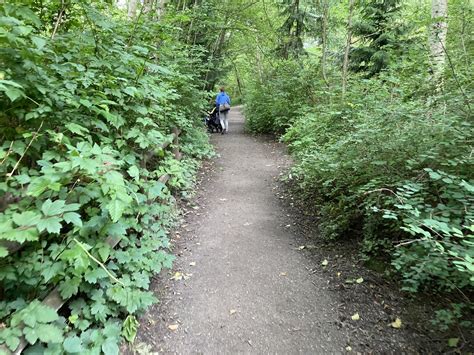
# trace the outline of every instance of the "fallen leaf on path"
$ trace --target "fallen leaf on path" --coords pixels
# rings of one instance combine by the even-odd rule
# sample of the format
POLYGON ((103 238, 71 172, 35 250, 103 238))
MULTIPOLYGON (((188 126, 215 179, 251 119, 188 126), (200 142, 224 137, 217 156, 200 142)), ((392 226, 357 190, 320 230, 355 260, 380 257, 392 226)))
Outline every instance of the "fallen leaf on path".
POLYGON ((352 320, 357 321, 361 318, 360 317, 358 313, 355 313, 355 314, 351 316, 351 318, 352 320))
POLYGON ((448 340, 448 346, 451 347, 457 347, 459 340, 459 338, 451 338, 449 339, 448 340))
POLYGON ((227 201, 227 199, 225 198, 221 198, 218 200, 223 201, 227 201))
POLYGON ((323 266, 327 266, 328 264, 328 260, 326 259, 322 261, 321 265, 323 266))
POLYGON ((365 280, 361 277, 357 279, 356 278, 356 283, 360 284, 361 283, 365 280))
POLYGON ((340 277, 341 273, 342 272, 337 272, 337 277, 340 277))
POLYGON ((230 315, 231 315, 235 314, 237 311, 238 310, 232 309, 229 311, 230 315))
POLYGON ((392 327, 397 329, 401 328, 402 322, 400 318, 395 318, 397 319, 393 322, 391 324, 392 327))
POLYGON ((287 273, 286 272, 282 272, 281 271, 280 276, 287 276, 287 273))
POLYGON ((245 221, 244 226, 248 226, 252 224, 248 222, 246 222, 245 221))
POLYGON ((301 246, 300 246, 296 249, 301 250, 305 249, 305 246, 303 245, 301 246))
POLYGON ((348 346, 344 349, 347 351, 352 351, 352 350, 351 346, 348 346))
POLYGON ((196 266, 196 262, 195 261, 191 261, 189 264, 189 266, 196 266))
POLYGON ((178 328, 178 324, 172 324, 168 326, 169 329, 173 331, 177 330, 178 328))
POLYGON ((178 281, 183 279, 183 274, 180 272, 176 272, 170 279, 178 281))

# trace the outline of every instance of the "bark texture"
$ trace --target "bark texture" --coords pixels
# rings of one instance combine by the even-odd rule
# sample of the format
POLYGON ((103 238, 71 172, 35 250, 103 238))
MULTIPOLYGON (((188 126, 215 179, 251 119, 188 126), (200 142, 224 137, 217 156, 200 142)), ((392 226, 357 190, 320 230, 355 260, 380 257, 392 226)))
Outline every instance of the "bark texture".
POLYGON ((440 83, 446 60, 446 42, 448 27, 447 19, 448 9, 447 0, 432 0, 431 12, 432 22, 430 36, 429 40, 433 73, 433 78, 437 85, 440 83))

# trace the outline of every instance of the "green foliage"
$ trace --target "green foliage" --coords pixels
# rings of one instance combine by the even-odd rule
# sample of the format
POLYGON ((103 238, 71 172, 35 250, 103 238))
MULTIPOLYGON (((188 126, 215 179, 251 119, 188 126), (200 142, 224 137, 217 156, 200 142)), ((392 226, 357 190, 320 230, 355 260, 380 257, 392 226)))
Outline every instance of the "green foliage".
POLYGON ((156 300, 149 290, 151 276, 172 265, 173 257, 169 252, 168 230, 174 223, 173 194, 190 189, 199 159, 209 155, 211 151, 197 114, 205 104, 205 94, 197 87, 196 66, 187 59, 189 52, 176 40, 165 35, 171 27, 142 18, 132 23, 124 19, 122 13, 103 2, 64 2, 67 19, 56 24, 59 4, 46 2, 29 6, 2 4, 0 12, 0 103, 3 109, 0 115, 0 237, 0 321, 7 326, 0 330, 0 343, 14 351, 23 335, 29 344, 39 343, 30 351, 54 353, 96 353, 117 354, 121 336, 133 342, 138 325, 135 317, 156 300), (56 287, 64 301, 73 297, 60 314, 39 302, 56 287), (172 126, 181 129, 180 144, 185 158, 178 162, 169 149, 163 150, 160 146, 172 141, 172 126), (163 173, 172 176, 167 187, 158 180, 163 173), (9 255, 6 247, 12 243, 20 248, 18 252, 9 255), (119 242, 115 249, 110 246, 112 241, 119 242))
MULTIPOLYGON (((474 163, 472 149, 474 130, 472 123, 472 63, 468 56, 474 52, 473 42, 467 34, 472 28, 472 10, 467 1, 459 0, 450 5, 446 64, 442 83, 433 83, 427 38, 426 26, 433 22, 425 3, 421 8, 413 2, 386 1, 356 2, 349 65, 355 70, 349 74, 346 92, 342 92, 340 65, 346 46, 348 7, 329 1, 328 31, 325 52, 317 37, 308 39, 308 57, 283 61, 278 58, 269 58, 247 77, 245 100, 247 127, 255 133, 281 133, 283 141, 288 143, 295 162, 289 178, 294 180, 301 197, 317 207, 320 213, 319 227, 323 237, 328 239, 349 238, 359 240, 362 257, 389 261, 402 280, 403 289, 410 292, 437 291, 463 298, 474 290, 474 213, 474 163), (313 38, 316 42, 313 48, 309 45, 313 38)), ((468 307, 460 307, 452 317, 451 325, 471 312, 468 307)), ((446 320, 437 323, 449 324, 446 320)))

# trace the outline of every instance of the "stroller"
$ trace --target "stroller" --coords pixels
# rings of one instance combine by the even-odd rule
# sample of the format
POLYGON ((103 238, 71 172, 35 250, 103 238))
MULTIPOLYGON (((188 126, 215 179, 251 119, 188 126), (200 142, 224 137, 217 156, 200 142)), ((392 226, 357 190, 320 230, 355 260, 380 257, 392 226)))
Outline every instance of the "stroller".
POLYGON ((209 133, 213 133, 218 132, 216 133, 222 132, 222 128, 219 117, 219 113, 217 108, 215 105, 212 110, 212 111, 208 112, 208 114, 205 119, 205 123, 207 127, 209 133))

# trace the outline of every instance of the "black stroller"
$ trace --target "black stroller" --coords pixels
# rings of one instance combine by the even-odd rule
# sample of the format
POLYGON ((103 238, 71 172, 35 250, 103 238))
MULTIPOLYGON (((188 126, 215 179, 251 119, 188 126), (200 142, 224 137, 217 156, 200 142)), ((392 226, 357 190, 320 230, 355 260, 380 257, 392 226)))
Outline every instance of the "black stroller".
POLYGON ((209 133, 213 133, 217 132, 218 133, 222 132, 222 127, 220 123, 219 114, 218 110, 216 106, 215 105, 211 111, 210 111, 206 117, 205 122, 206 125, 209 133))

